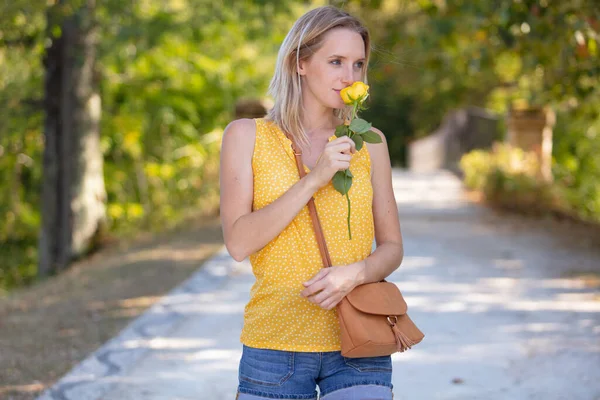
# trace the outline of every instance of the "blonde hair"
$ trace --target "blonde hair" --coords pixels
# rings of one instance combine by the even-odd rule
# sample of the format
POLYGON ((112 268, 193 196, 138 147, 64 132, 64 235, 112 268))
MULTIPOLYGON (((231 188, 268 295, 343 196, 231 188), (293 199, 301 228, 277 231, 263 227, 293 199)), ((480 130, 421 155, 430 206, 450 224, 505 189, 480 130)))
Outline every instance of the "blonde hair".
MULTIPOLYGON (((302 121, 303 111, 302 104, 301 76, 297 73, 300 61, 309 59, 323 45, 326 33, 335 28, 347 28, 360 34, 363 39, 365 47, 365 59, 361 80, 367 84, 367 69, 370 53, 370 36, 367 28, 356 18, 344 11, 332 6, 323 6, 309 11, 300 17, 294 24, 285 38, 279 50, 274 74, 269 87, 269 94, 274 98, 274 105, 265 117, 275 122, 284 132, 293 137, 295 142, 301 147, 305 148, 310 144, 302 121)), ((334 109, 334 115, 343 120, 349 118, 352 108, 346 106, 340 109, 334 109)))

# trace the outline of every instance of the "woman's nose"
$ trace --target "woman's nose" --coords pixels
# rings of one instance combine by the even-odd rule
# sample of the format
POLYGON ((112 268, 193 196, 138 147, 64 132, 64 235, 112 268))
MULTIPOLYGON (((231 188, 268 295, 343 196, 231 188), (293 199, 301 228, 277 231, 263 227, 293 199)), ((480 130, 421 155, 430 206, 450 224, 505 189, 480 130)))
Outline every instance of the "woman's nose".
POLYGON ((346 69, 348 70, 344 70, 344 73, 342 77, 342 80, 344 84, 351 85, 354 81, 353 71, 350 69, 346 69))

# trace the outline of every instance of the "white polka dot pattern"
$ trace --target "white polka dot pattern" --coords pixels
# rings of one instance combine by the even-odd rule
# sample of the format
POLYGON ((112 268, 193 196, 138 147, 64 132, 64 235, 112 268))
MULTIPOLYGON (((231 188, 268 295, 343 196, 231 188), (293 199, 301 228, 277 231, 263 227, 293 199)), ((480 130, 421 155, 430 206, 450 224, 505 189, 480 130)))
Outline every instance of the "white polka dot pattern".
MULTIPOLYGON (((250 300, 245 308, 244 323, 240 339, 243 344, 252 347, 291 351, 340 351, 339 326, 335 309, 327 311, 311 303, 299 294, 305 288, 302 284, 316 274, 323 266, 307 205, 279 235, 260 250, 250 255, 249 259, 256 281, 251 289, 250 300)), ((371 253, 374 234, 372 207, 371 164, 366 144, 361 150, 353 155, 350 165, 354 178, 350 191, 352 240, 349 240, 347 222, 347 200, 330 183, 315 193, 315 202, 333 266, 347 265, 364 259, 371 253)), ((260 118, 256 120, 256 139, 252 162, 254 181, 253 210, 257 210, 271 203, 282 195, 300 179, 290 141, 274 122, 260 118)), ((335 135, 328 140, 336 139, 335 135)))

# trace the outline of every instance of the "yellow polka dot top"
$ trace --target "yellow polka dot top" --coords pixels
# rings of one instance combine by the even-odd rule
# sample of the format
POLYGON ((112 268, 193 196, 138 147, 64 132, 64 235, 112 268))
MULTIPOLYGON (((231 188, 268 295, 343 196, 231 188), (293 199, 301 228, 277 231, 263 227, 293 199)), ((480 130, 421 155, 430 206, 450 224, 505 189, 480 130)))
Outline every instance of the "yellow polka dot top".
MULTIPOLYGON (((250 299, 245 308, 244 323, 240 339, 242 343, 250 347, 292 351, 315 352, 340 350, 339 327, 335 308, 328 311, 311 303, 299 294, 304 288, 303 284, 315 275, 323 266, 308 208, 306 205, 279 235, 261 249, 248 256, 256 279, 250 291, 250 299)), ((354 178, 350 191, 352 240, 349 240, 347 221, 347 198, 335 190, 331 182, 317 191, 314 196, 317 210, 333 266, 347 265, 364 259, 371 253, 374 236, 374 227, 372 209, 371 163, 367 145, 353 155, 349 166, 354 178)), ((254 184, 253 211, 266 206, 281 196, 300 179, 290 141, 274 122, 261 118, 256 120, 256 139, 252 162, 254 184)), ((304 166, 306 173, 310 172, 309 168, 304 166)), ((328 141, 336 139, 334 134, 328 141)))

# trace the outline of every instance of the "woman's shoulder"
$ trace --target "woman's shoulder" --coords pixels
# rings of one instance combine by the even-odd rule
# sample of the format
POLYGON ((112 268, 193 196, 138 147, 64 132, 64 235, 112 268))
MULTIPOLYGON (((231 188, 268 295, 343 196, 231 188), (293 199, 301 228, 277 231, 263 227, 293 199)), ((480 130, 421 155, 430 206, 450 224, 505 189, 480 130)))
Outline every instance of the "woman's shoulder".
POLYGON ((238 139, 242 140, 247 139, 248 136, 255 136, 257 123, 256 119, 248 118, 242 118, 231 121, 226 127, 224 131, 223 136, 232 136, 238 139))
POLYGON ((382 131, 375 127, 371 127, 371 130, 379 135, 384 143, 386 142, 386 140, 385 136, 382 131))
POLYGON ((379 135, 381 139, 381 143, 371 143, 365 142, 368 148, 369 153, 373 153, 386 152, 388 151, 388 148, 386 138, 383 132, 377 128, 375 127, 371 127, 371 130, 379 135))
POLYGON ((373 176, 375 172, 381 170, 386 173, 391 167, 387 142, 385 136, 382 131, 372 126, 371 130, 379 135, 381 139, 381 143, 371 143, 365 142, 366 147, 367 147, 371 164, 371 175, 373 176))
POLYGON ((247 118, 241 118, 230 122, 224 130, 222 137, 221 151, 222 153, 231 151, 231 152, 240 156, 247 154, 250 156, 253 152, 256 138, 256 134, 257 128, 255 119, 247 118))

